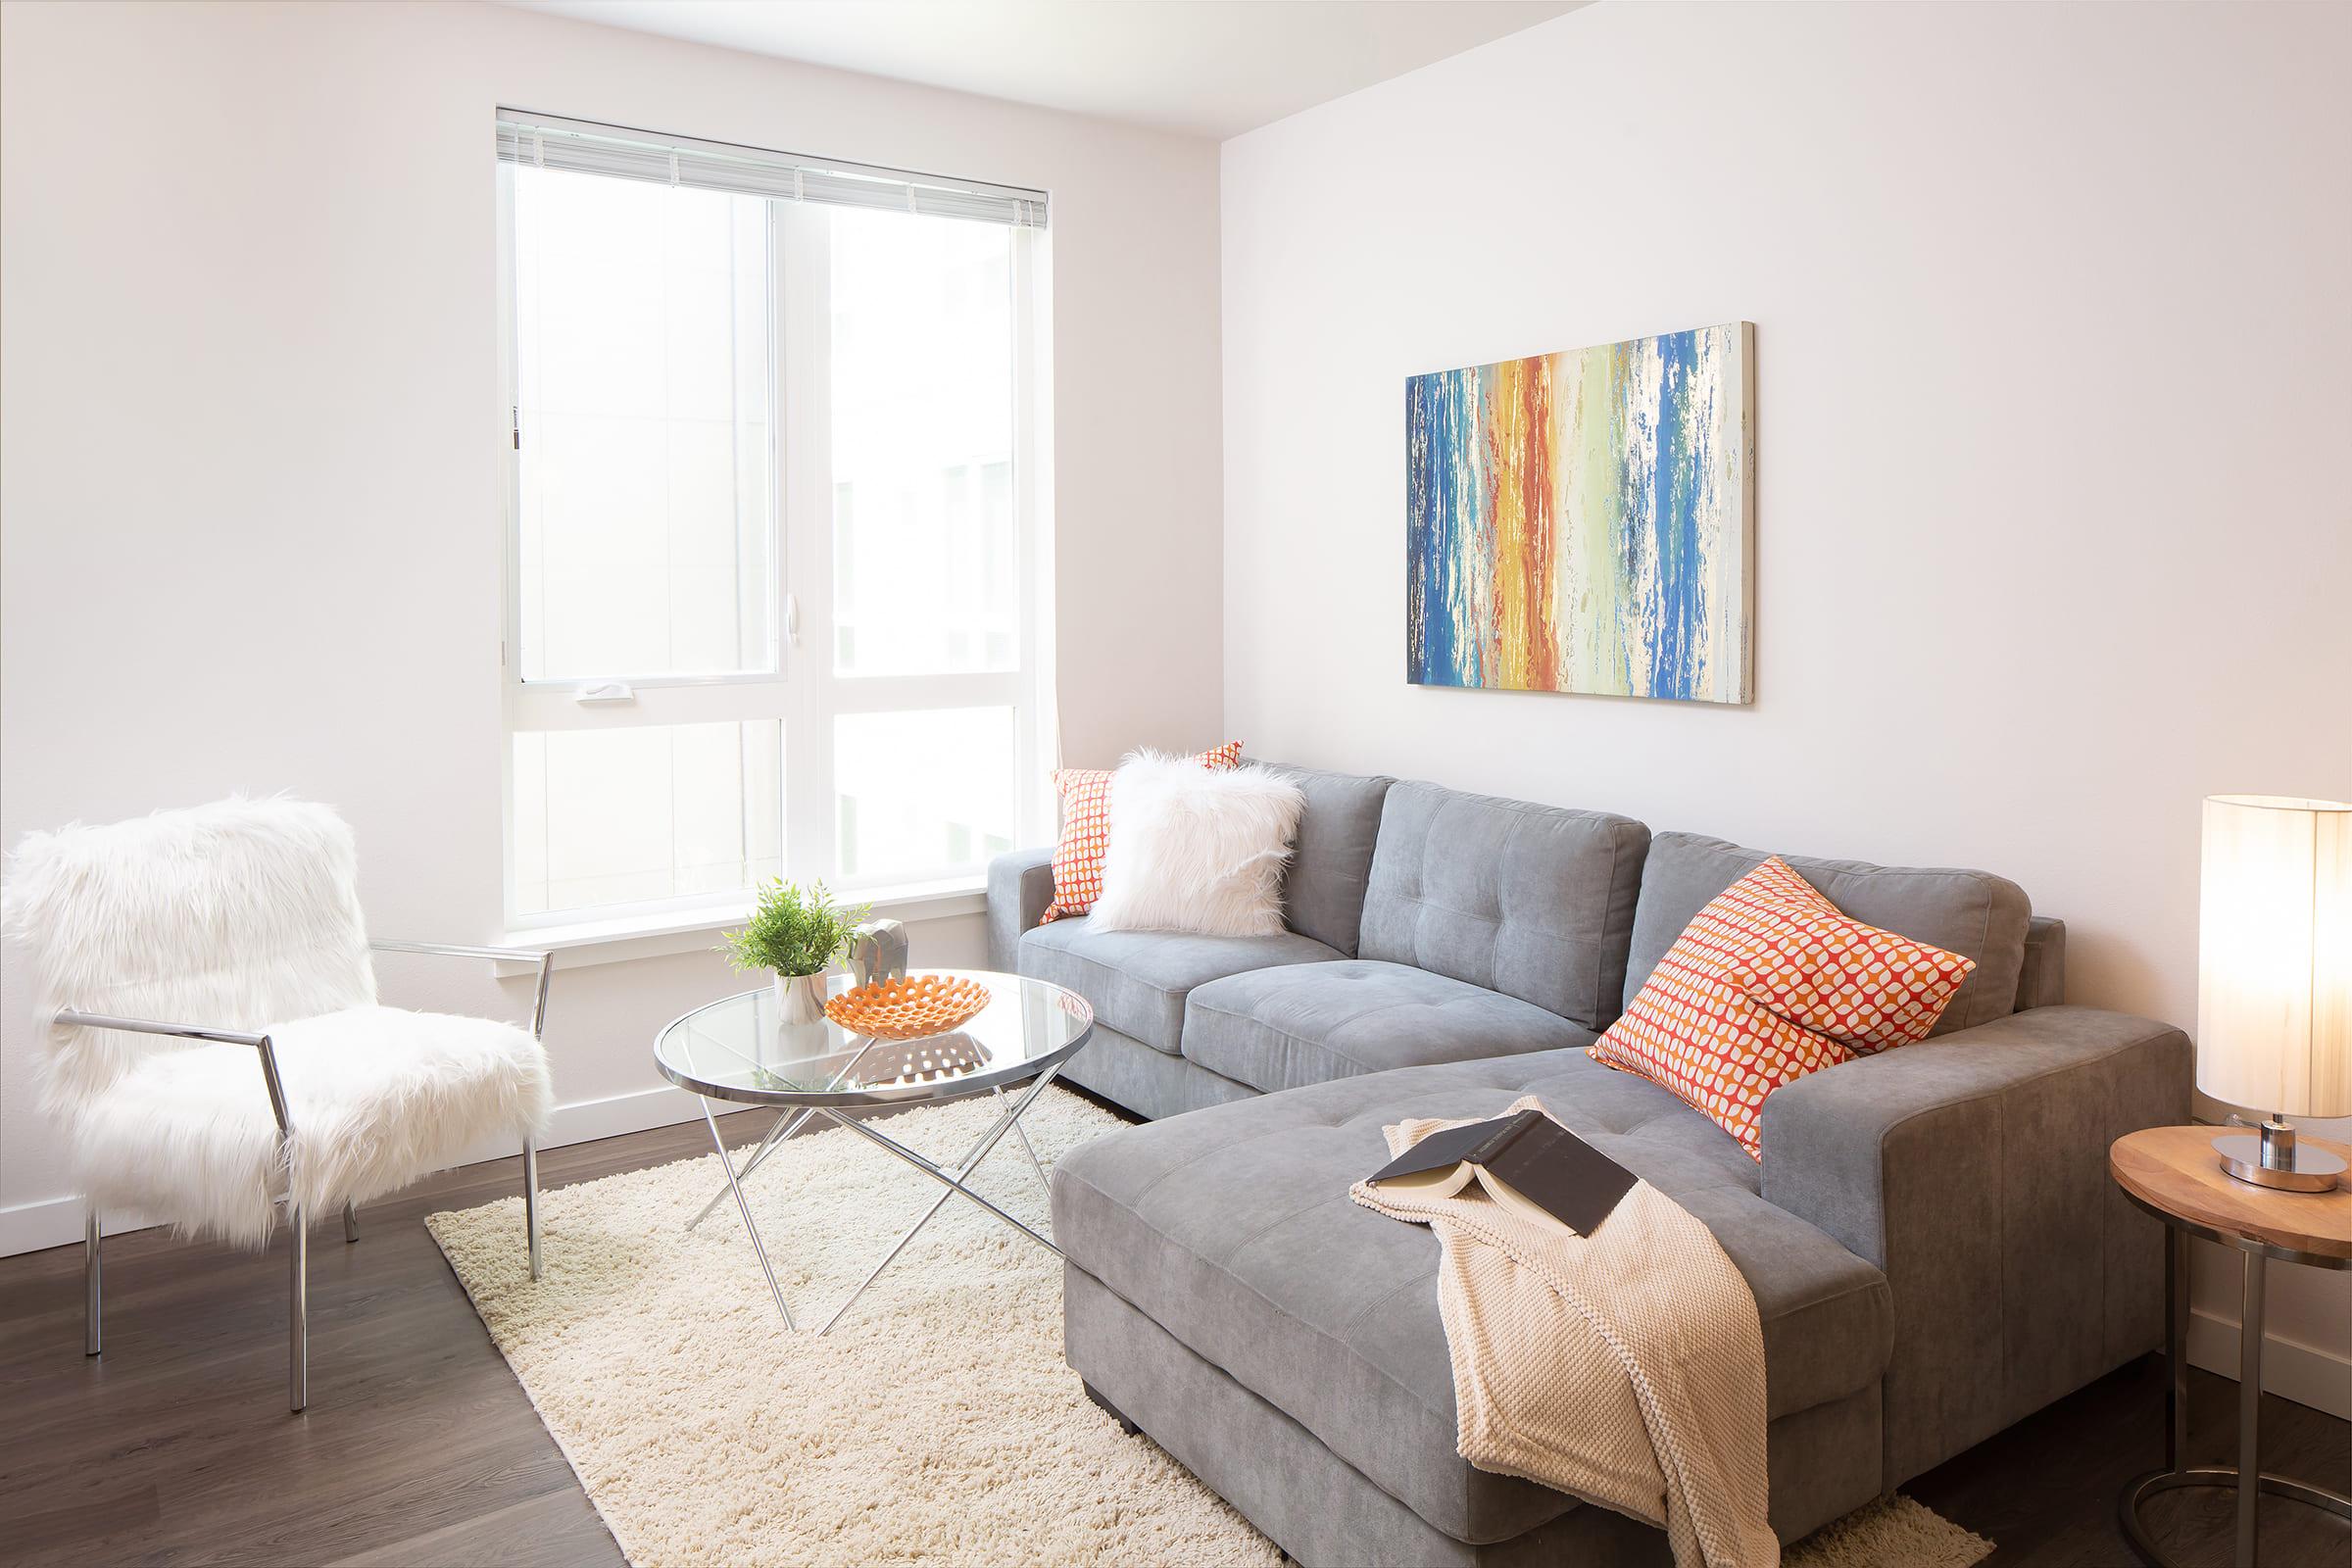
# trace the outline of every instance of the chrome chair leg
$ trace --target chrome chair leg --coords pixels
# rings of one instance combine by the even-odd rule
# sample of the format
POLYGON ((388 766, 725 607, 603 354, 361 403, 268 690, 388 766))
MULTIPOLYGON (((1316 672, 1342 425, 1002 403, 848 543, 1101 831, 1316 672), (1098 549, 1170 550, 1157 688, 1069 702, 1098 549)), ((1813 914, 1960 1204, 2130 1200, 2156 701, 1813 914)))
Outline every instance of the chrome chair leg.
POLYGON ((290 1231, 288 1391, 289 1410, 300 1413, 307 1403, 307 1216, 301 1203, 289 1201, 287 1215, 290 1231))
POLYGON ((542 1274, 542 1250, 538 1200, 538 1154, 535 1139, 525 1138, 522 1154, 528 1264, 531 1280, 538 1281, 542 1274))
POLYGON ((355 1244, 359 1238, 359 1233, 354 1206, 348 1199, 343 1206, 343 1220, 346 1244, 355 1244))
POLYGON ((101 1222, 98 1207, 94 1203, 85 1205, 85 1356, 98 1356, 101 1352, 101 1260, 102 1241, 101 1222))

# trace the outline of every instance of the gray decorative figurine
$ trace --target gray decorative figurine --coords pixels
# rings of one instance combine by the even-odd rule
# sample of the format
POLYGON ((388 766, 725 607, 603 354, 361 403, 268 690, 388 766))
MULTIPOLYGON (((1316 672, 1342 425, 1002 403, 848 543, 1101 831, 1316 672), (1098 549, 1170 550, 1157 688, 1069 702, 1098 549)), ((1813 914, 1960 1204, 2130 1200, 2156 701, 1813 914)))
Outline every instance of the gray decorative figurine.
POLYGON ((849 965, 856 983, 861 986, 906 973, 908 943, 903 923, 892 918, 866 922, 855 929, 849 947, 849 965))

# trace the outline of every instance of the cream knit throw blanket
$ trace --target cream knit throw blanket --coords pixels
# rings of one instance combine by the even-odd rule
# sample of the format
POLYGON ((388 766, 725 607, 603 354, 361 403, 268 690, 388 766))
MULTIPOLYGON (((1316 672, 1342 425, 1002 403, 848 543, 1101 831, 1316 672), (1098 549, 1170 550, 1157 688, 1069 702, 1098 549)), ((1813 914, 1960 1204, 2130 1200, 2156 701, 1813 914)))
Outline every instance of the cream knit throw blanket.
MULTIPOLYGON (((1781 1554, 1767 1518, 1766 1394, 1760 1320, 1747 1283, 1703 1224, 1645 1182, 1638 1182, 1592 1238, 1517 1216, 1472 1187, 1451 1199, 1382 1192, 1359 1180, 1350 1191, 1355 1201, 1396 1218, 1430 1225, 1441 1241, 1440 1301, 1456 1394, 1459 1454, 1479 1469, 1526 1478, 1666 1528, 1677 1568, 1776 1568, 1781 1554)), ((1414 1119, 1383 1128, 1393 1155, 1460 1121, 1414 1119)), ((1501 1114, 1544 1106, 1529 1095, 1501 1114)))

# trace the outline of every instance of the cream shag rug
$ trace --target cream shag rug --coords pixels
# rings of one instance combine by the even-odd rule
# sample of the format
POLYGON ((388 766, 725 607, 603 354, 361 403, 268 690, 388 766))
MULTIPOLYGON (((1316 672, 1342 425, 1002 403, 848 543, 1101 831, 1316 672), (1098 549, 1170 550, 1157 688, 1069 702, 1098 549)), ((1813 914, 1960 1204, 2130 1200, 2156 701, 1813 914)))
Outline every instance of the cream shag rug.
MULTIPOLYGON (((528 1280, 518 1199, 428 1217, 426 1225, 632 1565, 989 1564, 1278 1565, 1281 1551, 1148 1439, 1127 1436, 1088 1399, 1061 1357, 1059 1261, 959 1197, 948 1203, 829 1335, 784 1329, 730 1199, 690 1234, 682 1226, 724 1182, 713 1155, 544 1193, 545 1278, 528 1280)), ((834 1127, 778 1149, 746 1185, 796 1321, 818 1324, 941 1189, 854 1134, 834 1127)), ((1989 1544, 1905 1497, 1853 1514, 1788 1550, 1789 1568, 1966 1568, 1992 1550, 1989 1544)), ((956 1158, 998 1114, 993 1101, 967 1101, 894 1117, 891 1134, 941 1160, 956 1158)), ((1121 1124, 1081 1097, 1049 1089, 1023 1122, 1044 1161, 1121 1124)), ((1043 1231, 1048 1201, 1015 1138, 1007 1135, 972 1186, 1043 1231)))

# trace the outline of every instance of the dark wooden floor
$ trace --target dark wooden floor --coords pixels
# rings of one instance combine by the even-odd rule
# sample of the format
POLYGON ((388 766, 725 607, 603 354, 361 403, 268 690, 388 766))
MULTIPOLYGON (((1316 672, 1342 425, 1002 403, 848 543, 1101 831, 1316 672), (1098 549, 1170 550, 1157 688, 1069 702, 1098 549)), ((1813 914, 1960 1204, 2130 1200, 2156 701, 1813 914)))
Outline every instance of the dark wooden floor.
MULTIPOLYGON (((284 1410, 284 1245, 262 1258, 145 1232, 108 1242, 105 1357, 82 1357, 78 1246, 0 1260, 0 1562, 90 1565, 123 1563, 565 1565, 617 1564, 622 1560, 421 1224, 425 1212, 486 1201, 515 1191, 515 1160, 452 1171, 362 1212, 362 1242, 346 1248, 333 1224, 313 1233, 311 1409, 296 1417, 284 1410)), ((1911 1495, 2000 1544, 1994 1564, 2040 1568, 2125 1568, 2131 1559, 2114 1523, 2117 1491, 2162 1458, 2162 1366, 2149 1356, 1907 1485, 1911 1495)), ((2263 1412, 2267 1468, 2352 1490, 2352 1425, 2272 1396, 2263 1412)), ((693 1124, 547 1152, 542 1179, 555 1186, 699 1153, 708 1147, 702 1126, 693 1124)), ((2352 1568, 2352 1527, 2280 1502, 2267 1509, 2263 1562, 2273 1568, 2352 1568)), ((2230 1498, 2218 1494, 2177 1494, 2155 1504, 2167 1546, 2191 1568, 2230 1561, 2230 1498)), ((2201 1462, 2228 1462, 2234 1449, 2234 1385, 2200 1372, 2192 1387, 2192 1445, 2201 1462)), ((727 1117, 748 1138, 763 1118, 727 1117)))
MULTIPOLYGON (((2162 1466, 2164 1361, 2150 1354, 1906 1484, 1901 1491, 1999 1544, 1989 1564, 2059 1568, 2125 1568, 2135 1563, 2116 1525, 2117 1495, 2132 1479, 2162 1466)), ((2264 1468, 2352 1494, 2352 1424, 2274 1396, 2264 1396, 2261 1422, 2264 1468)), ((2152 1497, 2145 1514, 2166 1552, 2185 1568, 2226 1568, 2232 1560, 2235 1494, 2202 1489, 2152 1497)), ((2266 1496, 2262 1510, 2261 1561, 2265 1568, 2352 1568, 2352 1526, 2319 1510, 2266 1496)), ((2191 1372, 2189 1460, 2198 1465, 2235 1464, 2237 1384, 2212 1374, 2191 1372)))

